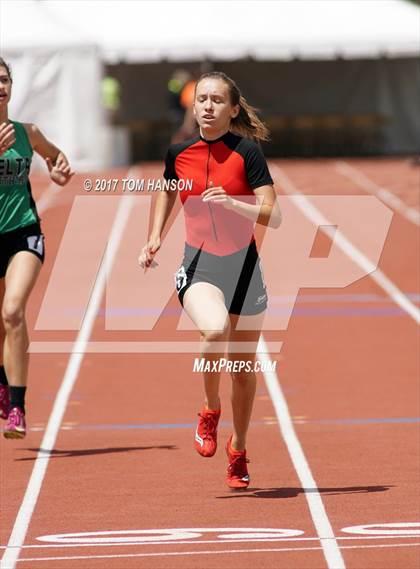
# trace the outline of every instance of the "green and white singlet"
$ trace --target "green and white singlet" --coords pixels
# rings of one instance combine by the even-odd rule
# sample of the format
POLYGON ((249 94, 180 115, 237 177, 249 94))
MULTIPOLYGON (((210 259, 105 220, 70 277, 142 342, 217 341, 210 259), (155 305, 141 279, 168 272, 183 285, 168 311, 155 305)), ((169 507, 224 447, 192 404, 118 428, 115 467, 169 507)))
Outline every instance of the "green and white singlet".
POLYGON ((23 124, 15 121, 11 121, 15 129, 16 140, 12 147, 0 156, 0 234, 18 229, 39 222, 39 218, 34 201, 32 197, 29 174, 33 152, 27 133, 23 124))

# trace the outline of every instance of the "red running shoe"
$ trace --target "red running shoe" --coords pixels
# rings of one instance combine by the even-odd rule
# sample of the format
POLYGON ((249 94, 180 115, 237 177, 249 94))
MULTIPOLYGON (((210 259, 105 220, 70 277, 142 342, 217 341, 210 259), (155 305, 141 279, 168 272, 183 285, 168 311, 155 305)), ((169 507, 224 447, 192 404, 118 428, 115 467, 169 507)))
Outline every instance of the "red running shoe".
POLYGON ((13 407, 9 414, 8 419, 3 432, 5 438, 10 439, 23 439, 26 434, 26 428, 25 415, 22 409, 18 407, 13 407))
POLYGON ((198 453, 204 457, 211 457, 215 454, 217 447, 217 428, 220 417, 221 410, 212 410, 204 409, 198 414, 199 420, 195 435, 195 447, 198 453))
POLYGON ((249 486, 250 480, 247 465, 249 461, 246 457, 246 450, 242 451, 234 450, 231 445, 232 434, 226 445, 226 452, 228 457, 229 463, 227 471, 227 484, 230 488, 237 489, 246 488, 249 486))
POLYGON ((5 386, 0 384, 0 419, 4 419, 5 421, 8 417, 10 408, 10 402, 9 389, 7 385, 5 386))

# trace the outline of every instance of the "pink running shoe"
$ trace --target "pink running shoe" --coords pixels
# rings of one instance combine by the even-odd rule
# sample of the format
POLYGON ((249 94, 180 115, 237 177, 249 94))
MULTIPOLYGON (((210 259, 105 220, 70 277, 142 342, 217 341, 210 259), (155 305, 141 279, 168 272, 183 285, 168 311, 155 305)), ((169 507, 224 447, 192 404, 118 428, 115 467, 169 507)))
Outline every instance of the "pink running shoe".
POLYGON ((4 419, 5 421, 8 417, 10 408, 10 401, 9 390, 8 386, 5 386, 0 384, 0 419, 4 419))
POLYGON ((5 438, 10 439, 21 439, 25 437, 26 433, 26 428, 25 415, 22 409, 18 407, 13 407, 10 411, 6 425, 3 434, 5 438))

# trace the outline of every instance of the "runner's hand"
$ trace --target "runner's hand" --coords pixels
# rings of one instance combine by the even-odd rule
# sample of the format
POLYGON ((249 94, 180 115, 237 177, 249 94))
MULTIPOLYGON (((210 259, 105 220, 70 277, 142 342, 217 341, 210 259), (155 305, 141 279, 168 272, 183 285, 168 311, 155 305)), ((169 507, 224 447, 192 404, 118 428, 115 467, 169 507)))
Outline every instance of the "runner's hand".
POLYGON ((53 164, 51 158, 45 158, 50 175, 51 180, 57 184, 63 186, 68 183, 68 182, 74 174, 74 173, 71 169, 67 159, 64 154, 60 152, 56 160, 55 164, 53 164))
POLYGON ((15 142, 16 140, 14 125, 11 123, 4 122, 0 124, 0 155, 4 154, 15 142))
POLYGON ((160 248, 161 245, 161 241, 159 237, 151 237, 143 248, 138 258, 138 262, 142 268, 146 269, 150 267, 155 267, 159 265, 153 259, 154 256, 160 248))
POLYGON ((234 206, 234 201, 231 196, 229 196, 222 186, 214 186, 216 187, 211 186, 205 190, 202 194, 203 202, 209 202, 216 203, 221 205, 227 209, 232 209, 234 206))

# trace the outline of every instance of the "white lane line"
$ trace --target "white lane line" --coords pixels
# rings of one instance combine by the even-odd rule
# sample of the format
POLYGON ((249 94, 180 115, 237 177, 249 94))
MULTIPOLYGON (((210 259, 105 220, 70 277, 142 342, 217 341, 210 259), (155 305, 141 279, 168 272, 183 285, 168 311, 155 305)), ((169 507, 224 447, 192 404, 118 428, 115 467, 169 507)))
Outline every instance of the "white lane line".
MULTIPOLYGON (((118 548, 137 546, 141 547, 169 545, 184 545, 221 544, 221 539, 209 540, 190 539, 188 540, 182 540, 139 542, 138 541, 119 543, 112 542, 88 543, 59 543, 36 545, 23 545, 20 549, 25 550, 34 549, 39 550, 57 548, 55 549, 68 548, 84 548, 88 547, 97 548, 105 548, 109 547, 118 548)), ((355 541, 384 540, 407 539, 407 540, 418 539, 419 535, 377 535, 373 536, 367 535, 361 536, 335 536, 335 539, 341 541, 355 541)), ((319 537, 288 537, 275 539, 271 538, 250 539, 246 539, 246 543, 256 542, 261 543, 307 542, 319 541, 319 537)), ((229 539, 229 543, 244 543, 245 539, 229 539)), ((0 546, 0 549, 6 549, 6 546, 0 546)))
POLYGON ((279 181, 285 192, 290 195, 297 207, 302 211, 304 215, 316 225, 333 240, 334 238, 334 244, 338 246, 350 259, 362 268, 373 281, 388 294, 392 300, 419 324, 420 322, 420 311, 398 288, 391 280, 356 247, 341 233, 339 229, 333 230, 331 222, 313 205, 308 197, 301 194, 285 173, 277 165, 270 165, 271 170, 279 181))
MULTIPOLYGON (((84 560, 101 559, 124 558, 157 557, 210 555, 252 553, 296 552, 307 551, 319 551, 323 547, 303 547, 299 548, 289 547, 287 548, 266 548, 244 549, 210 550, 200 551, 168 552, 135 553, 131 554, 88 555, 55 557, 23 558, 18 561, 21 562, 61 561, 67 560, 84 560)), ((418 547, 420 543, 403 543, 399 544, 357 545, 341 546, 344 549, 388 548, 393 547, 418 547)), ((338 569, 337 565, 334 569, 338 569)))
POLYGON ((48 466, 50 455, 45 453, 54 449, 55 443, 72 389, 76 381, 78 374, 100 305, 106 283, 107 273, 110 269, 114 260, 127 221, 133 205, 134 196, 125 196, 121 198, 112 229, 110 235, 107 252, 102 261, 83 322, 74 345, 74 352, 71 354, 65 374, 57 394, 44 436, 41 443, 41 449, 38 453, 24 497, 15 521, 7 546, 0 563, 0 569, 14 569, 30 523, 48 466))
POLYGON ((397 196, 389 190, 378 185, 371 180, 361 171, 343 161, 338 161, 335 166, 336 171, 347 178, 359 187, 377 197, 394 210, 416 225, 420 227, 420 213, 414 208, 407 205, 397 196))
MULTIPOLYGON (((280 386, 276 372, 267 370, 263 372, 264 379, 276 413, 279 427, 305 495, 316 531, 329 569, 345 569, 344 561, 321 497, 295 430, 285 397, 280 386)), ((266 351, 266 343, 261 334, 257 351, 258 358, 262 363, 270 361, 266 351)))
POLYGON ((59 196, 63 190, 63 188, 59 186, 52 182, 51 182, 46 189, 41 195, 39 199, 36 202, 37 211, 39 215, 43 214, 50 208, 52 204, 59 196))

